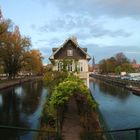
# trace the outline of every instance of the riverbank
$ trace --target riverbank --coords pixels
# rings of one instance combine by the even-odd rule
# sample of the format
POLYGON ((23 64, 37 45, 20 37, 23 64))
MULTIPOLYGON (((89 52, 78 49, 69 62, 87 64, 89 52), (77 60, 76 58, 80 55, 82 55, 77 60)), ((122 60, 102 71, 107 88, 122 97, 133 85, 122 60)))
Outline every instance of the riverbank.
POLYGON ((29 77, 15 79, 9 80, 5 80, 1 81, 0 86, 0 90, 11 87, 17 85, 21 84, 25 82, 31 81, 38 80, 42 79, 42 76, 38 76, 32 77, 29 76, 29 77))
POLYGON ((90 79, 95 78, 106 82, 110 84, 124 88, 130 91, 132 91, 133 94, 140 96, 140 82, 138 81, 125 80, 116 78, 103 75, 99 75, 98 73, 98 75, 92 74, 90 79))

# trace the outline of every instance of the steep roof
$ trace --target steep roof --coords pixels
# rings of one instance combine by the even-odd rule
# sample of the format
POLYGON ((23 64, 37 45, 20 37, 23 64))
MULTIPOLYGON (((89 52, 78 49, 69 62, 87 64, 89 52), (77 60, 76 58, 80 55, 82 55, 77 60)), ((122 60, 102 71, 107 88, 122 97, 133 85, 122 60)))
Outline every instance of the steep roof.
POLYGON ((92 58, 90 56, 87 52, 87 48, 81 48, 78 43, 76 38, 75 37, 71 37, 66 40, 65 41, 59 48, 53 48, 52 51, 53 49, 53 54, 48 58, 51 60, 52 60, 54 59, 54 55, 60 51, 62 47, 63 48, 68 42, 68 41, 72 41, 77 48, 79 48, 82 53, 86 55, 86 59, 89 60, 92 58))

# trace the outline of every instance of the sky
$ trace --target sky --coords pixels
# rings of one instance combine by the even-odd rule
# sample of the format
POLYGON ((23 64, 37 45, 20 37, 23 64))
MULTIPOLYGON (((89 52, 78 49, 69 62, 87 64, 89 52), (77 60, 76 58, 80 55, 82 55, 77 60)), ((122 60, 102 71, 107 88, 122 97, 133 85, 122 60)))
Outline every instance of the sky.
POLYGON ((135 58, 139 64, 140 62, 140 0, 0 0, 0 7, 2 11, 4 18, 12 20, 14 24, 19 26, 20 31, 23 36, 31 37, 32 44, 31 49, 39 49, 44 57, 44 63, 50 63, 48 59, 52 52, 52 48, 60 46, 64 41, 70 37, 75 36, 81 48, 82 47, 86 47, 90 56, 95 58, 95 62, 97 63, 101 60, 113 56, 117 53, 122 52, 131 60, 135 58))

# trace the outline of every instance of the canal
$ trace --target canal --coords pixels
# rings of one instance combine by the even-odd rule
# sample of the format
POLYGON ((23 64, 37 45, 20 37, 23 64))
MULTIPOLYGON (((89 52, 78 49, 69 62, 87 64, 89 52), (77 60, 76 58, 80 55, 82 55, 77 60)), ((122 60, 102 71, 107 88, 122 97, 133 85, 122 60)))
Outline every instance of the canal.
MULTIPOLYGON (((21 85, 10 88, 5 89, 0 91, 0 125, 12 126, 21 127, 32 129, 37 129, 39 126, 42 107, 45 101, 45 97, 47 96, 47 91, 43 86, 43 82, 41 81, 38 81, 34 82, 28 82, 21 85)), ((14 140, 18 139, 23 140, 31 140, 35 138, 37 134, 36 132, 14 131, 16 130, 13 131, 9 129, 8 130, 4 130, 0 129, 0 139, 5 140, 14 140)))
MULTIPOLYGON (((123 88, 114 86, 101 81, 100 80, 92 79, 92 81, 90 81, 90 88, 92 92, 92 94, 95 99, 99 104, 99 108, 104 119, 104 120, 106 123, 109 130, 122 129, 138 127, 140 127, 140 96, 137 96, 133 94, 129 91, 123 88)), ((132 132, 125 132, 113 133, 113 136, 115 140, 131 140, 135 139, 135 134, 132 130, 132 132)))

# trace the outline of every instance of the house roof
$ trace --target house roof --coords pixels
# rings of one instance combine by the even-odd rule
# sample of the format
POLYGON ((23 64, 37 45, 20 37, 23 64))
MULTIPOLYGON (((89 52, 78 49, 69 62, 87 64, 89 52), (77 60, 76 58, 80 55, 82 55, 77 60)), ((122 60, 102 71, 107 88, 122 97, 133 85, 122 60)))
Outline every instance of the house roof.
POLYGON ((75 37, 71 37, 69 38, 58 48, 53 48, 52 51, 53 49, 53 54, 48 58, 51 60, 55 59, 54 58, 54 55, 62 49, 60 48, 63 48, 64 47, 67 42, 68 44, 68 41, 72 41, 76 47, 80 49, 82 53, 86 55, 86 59, 89 60, 92 58, 90 56, 87 52, 87 48, 81 48, 78 43, 75 37))

